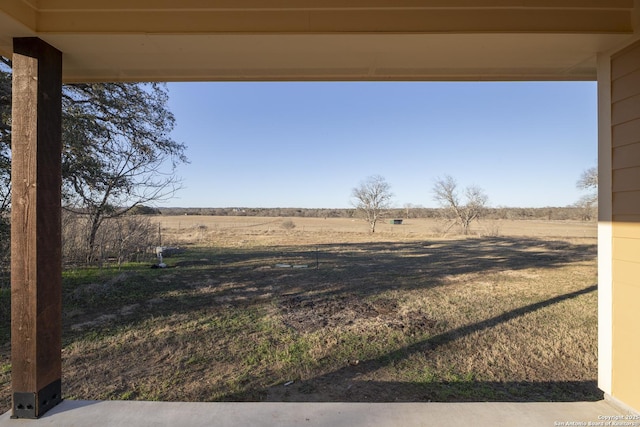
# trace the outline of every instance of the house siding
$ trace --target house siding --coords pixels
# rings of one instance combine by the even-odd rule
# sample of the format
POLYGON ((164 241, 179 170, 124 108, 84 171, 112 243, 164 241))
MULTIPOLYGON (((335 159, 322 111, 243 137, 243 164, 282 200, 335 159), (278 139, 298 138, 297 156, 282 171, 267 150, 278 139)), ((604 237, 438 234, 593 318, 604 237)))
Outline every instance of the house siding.
POLYGON ((640 322, 638 314, 640 299, 640 43, 636 43, 612 57, 611 64, 611 73, 612 173, 612 218, 613 222, 612 243, 612 280, 613 284, 612 297, 612 341, 613 345, 612 362, 612 395, 617 399, 635 408, 640 408, 640 393, 637 388, 640 383, 640 341, 638 333, 640 322))

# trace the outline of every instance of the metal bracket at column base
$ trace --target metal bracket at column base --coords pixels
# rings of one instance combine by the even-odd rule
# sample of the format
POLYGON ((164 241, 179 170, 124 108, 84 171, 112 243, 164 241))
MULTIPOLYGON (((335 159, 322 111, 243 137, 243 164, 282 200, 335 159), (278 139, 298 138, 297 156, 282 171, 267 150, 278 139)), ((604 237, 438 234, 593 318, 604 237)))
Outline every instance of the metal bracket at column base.
POLYGON ((28 392, 15 392, 13 395, 13 408, 11 418, 15 419, 19 418, 36 419, 44 415, 47 411, 55 406, 62 401, 61 390, 61 380, 57 380, 42 389, 38 393, 28 392))

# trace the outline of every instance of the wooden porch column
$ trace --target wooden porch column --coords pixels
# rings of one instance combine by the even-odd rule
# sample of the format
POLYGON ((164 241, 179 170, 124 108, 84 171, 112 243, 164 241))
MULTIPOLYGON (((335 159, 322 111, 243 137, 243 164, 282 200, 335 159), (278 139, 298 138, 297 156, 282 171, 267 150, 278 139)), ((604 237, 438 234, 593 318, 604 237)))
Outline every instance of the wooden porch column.
POLYGON ((13 48, 12 163, 11 256, 12 349, 11 356, 12 366, 13 418, 37 418, 61 401, 61 271, 61 121, 62 57, 59 51, 37 38, 15 38, 13 48))

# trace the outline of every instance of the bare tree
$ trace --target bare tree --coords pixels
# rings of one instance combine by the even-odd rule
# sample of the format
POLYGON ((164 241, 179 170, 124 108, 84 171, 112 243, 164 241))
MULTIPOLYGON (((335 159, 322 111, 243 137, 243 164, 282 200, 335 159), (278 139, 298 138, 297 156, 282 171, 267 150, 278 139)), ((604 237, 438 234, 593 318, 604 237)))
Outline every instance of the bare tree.
POLYGON ((591 167, 583 172, 576 184, 578 189, 588 191, 588 193, 582 196, 574 205, 580 209, 583 220, 590 220, 594 215, 597 206, 598 198, 597 190, 598 186, 598 171, 596 167, 591 167))
POLYGON ((413 209, 418 206, 415 206, 411 203, 405 203, 403 206, 404 211, 405 215, 405 218, 408 219, 410 218, 410 214, 413 209))
POLYGON ((579 189, 586 190, 596 190, 598 186, 598 172, 596 167, 591 167, 583 172, 581 176, 576 185, 579 189))
POLYGON ((435 183, 433 190, 434 194, 434 199, 439 202, 442 207, 446 209, 447 217, 451 219, 459 225, 464 235, 468 235, 471 222, 480 218, 486 207, 488 201, 488 197, 480 187, 474 186, 467 187, 464 191, 464 201, 462 201, 458 193, 458 186, 456 180, 452 177, 447 175, 442 178, 438 178, 435 183))
POLYGON ((391 199, 393 195, 390 190, 390 186, 382 176, 378 175, 374 175, 369 177, 365 180, 357 187, 352 190, 353 205, 358 211, 362 213, 365 219, 369 223, 371 233, 375 233, 375 227, 377 222, 382 216, 385 210, 391 208, 391 199))

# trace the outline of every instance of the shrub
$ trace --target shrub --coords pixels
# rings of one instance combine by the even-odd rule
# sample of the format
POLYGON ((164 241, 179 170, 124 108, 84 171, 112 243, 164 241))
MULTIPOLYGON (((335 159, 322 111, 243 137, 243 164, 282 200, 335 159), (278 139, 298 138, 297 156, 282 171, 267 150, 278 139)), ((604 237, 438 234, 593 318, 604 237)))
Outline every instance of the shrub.
POLYGON ((295 228, 296 227, 295 223, 291 220, 286 220, 281 223, 281 227, 286 230, 291 230, 295 228))
MULTIPOLYGON (((97 256, 100 263, 109 260, 113 260, 119 263, 129 261, 138 261, 140 256, 146 254, 150 248, 158 244, 157 227, 148 217, 140 216, 125 216, 106 219, 101 225, 96 237, 97 256)), ((88 247, 87 238, 89 230, 89 225, 86 216, 63 211, 62 232, 62 251, 64 263, 81 264, 86 262, 88 254, 88 247)))

